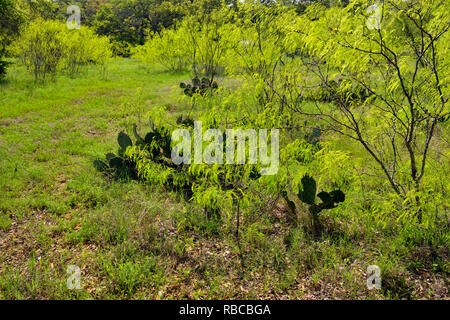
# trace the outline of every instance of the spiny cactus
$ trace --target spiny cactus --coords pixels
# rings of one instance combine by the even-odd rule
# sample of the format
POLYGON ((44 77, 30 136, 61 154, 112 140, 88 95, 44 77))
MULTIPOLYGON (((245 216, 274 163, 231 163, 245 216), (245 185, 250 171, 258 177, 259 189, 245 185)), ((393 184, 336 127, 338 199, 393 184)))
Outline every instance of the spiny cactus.
MULTIPOLYGON (((134 123, 133 128, 133 133, 136 139, 136 145, 143 148, 147 148, 151 155, 154 160, 159 156, 163 156, 167 158, 171 158, 171 136, 168 130, 164 127, 156 128, 150 119, 150 125, 151 131, 146 134, 144 138, 139 135, 137 131, 137 127, 134 123)), ((121 138, 125 140, 125 137, 121 138)))
POLYGON ((117 139, 118 143, 120 147, 119 152, 120 155, 123 155, 127 148, 128 147, 133 145, 131 138, 126 134, 124 132, 120 132, 117 139))
POLYGON ((308 175, 303 176, 303 177, 301 181, 303 190, 300 189, 297 195, 300 200, 305 203, 309 205, 313 205, 315 202, 316 193, 317 187, 316 182, 313 178, 308 175))
MULTIPOLYGON (((120 132, 117 137, 117 141, 119 145, 118 154, 110 153, 106 154, 106 161, 100 160, 95 160, 93 163, 97 170, 111 174, 117 178, 130 177, 133 179, 137 179, 137 170, 135 164, 127 157, 125 155, 127 148, 133 146, 132 140, 125 132, 120 132)), ((140 136, 137 130, 137 126, 133 124, 133 134, 136 139, 136 146, 147 149, 153 161, 164 162, 170 166, 174 166, 170 159, 171 157, 171 136, 166 128, 162 127, 158 128, 155 127, 150 119, 150 127, 151 131, 146 134, 144 139, 140 136)))
POLYGON ((322 210, 335 208, 337 203, 345 202, 345 194, 340 190, 335 190, 330 192, 322 191, 317 194, 317 196, 322 202, 317 205, 315 199, 316 197, 317 185, 315 179, 308 175, 304 175, 301 181, 302 183, 302 189, 299 189, 298 198, 303 202, 309 205, 311 213, 316 214, 320 213, 322 210))
POLYGON ((203 77, 200 81, 200 79, 196 77, 192 79, 192 84, 182 82, 179 87, 183 89, 184 94, 190 97, 197 93, 203 96, 204 95, 209 91, 217 90, 218 86, 219 85, 215 82, 211 82, 208 78, 203 77))
POLYGON ((296 206, 294 202, 289 199, 288 195, 286 190, 282 190, 284 191, 281 191, 281 195, 285 200, 291 212, 291 213, 295 215, 296 210, 296 206))
POLYGON ((137 172, 134 164, 125 157, 124 158, 124 154, 127 148, 128 147, 133 145, 131 140, 129 136, 123 132, 120 132, 117 139, 119 146, 119 150, 117 155, 113 153, 107 153, 105 157, 107 161, 99 160, 94 160, 93 164, 98 171, 113 175, 116 179, 128 177, 133 179, 137 179, 137 172))
MULTIPOLYGON (((302 177, 301 182, 297 195, 300 201, 308 205, 309 207, 309 211, 312 215, 312 219, 315 232, 318 234, 320 227, 320 223, 318 219, 318 215, 322 210, 331 209, 335 208, 337 203, 345 202, 345 194, 340 190, 335 190, 330 192, 322 191, 317 194, 317 184, 314 178, 306 174, 302 177), (320 203, 316 203, 316 195, 321 201, 320 203)), ((291 211, 294 212, 296 211, 296 207, 295 203, 288 198, 287 190, 282 190, 281 195, 285 200, 291 211)))

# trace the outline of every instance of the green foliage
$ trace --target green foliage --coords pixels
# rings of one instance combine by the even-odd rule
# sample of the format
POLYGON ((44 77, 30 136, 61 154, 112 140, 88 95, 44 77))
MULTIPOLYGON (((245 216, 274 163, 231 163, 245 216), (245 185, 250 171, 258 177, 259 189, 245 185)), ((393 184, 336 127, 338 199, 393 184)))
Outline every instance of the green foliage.
MULTIPOLYGON (((448 265, 448 163, 447 59, 446 13, 441 2, 384 1, 386 15, 380 31, 367 29, 367 3, 356 1, 311 6, 301 15, 279 3, 249 1, 225 7, 215 0, 186 2, 186 18, 169 29, 153 28, 154 12, 142 1, 127 0, 109 12, 102 10, 97 26, 112 36, 114 50, 127 54, 130 42, 142 45, 141 39, 149 39, 136 52, 148 68, 144 72, 133 59, 114 60, 114 82, 99 81, 87 76, 76 80, 61 77, 66 86, 42 84, 29 102, 29 86, 20 65, 13 64, 11 82, 5 84, 0 135, 1 169, 0 230, 33 225, 16 223, 17 216, 31 212, 40 219, 46 213, 42 229, 31 233, 43 254, 57 231, 72 245, 55 244, 70 253, 92 243, 101 250, 80 250, 86 274, 102 274, 90 280, 99 288, 94 297, 165 298, 207 298, 271 296, 281 294, 302 298, 319 285, 340 289, 321 292, 321 297, 368 298, 408 298, 444 296, 448 265), (192 133, 194 119, 202 120, 204 128, 280 129, 280 161, 277 175, 260 176, 260 165, 174 164, 171 160, 172 141, 169 128, 187 128, 192 133), (87 120, 60 124, 53 130, 21 118, 20 113, 37 110, 39 119, 53 121, 55 104, 65 110, 55 117, 70 118, 76 106, 87 120), (105 181, 91 169, 92 152, 104 154, 104 139, 115 142, 111 132, 124 123, 128 129, 117 136, 117 150, 94 162, 95 167, 120 181, 105 181), (366 291, 363 267, 377 263, 383 271, 383 291, 366 291), (142 131, 140 112, 160 102, 168 108, 152 107, 150 129, 142 131), (420 17, 435 42, 426 36, 422 47, 421 34, 409 16, 420 17), (419 180, 412 178, 412 158, 419 164, 423 158, 426 169, 419 180), (169 70, 185 69, 191 63, 191 75, 160 73, 160 65, 169 70), (30 142, 27 125, 43 140, 48 137, 49 144, 30 142), (236 273, 246 282, 245 291, 234 286, 236 273), (180 85, 185 95, 173 86, 189 76, 195 80, 180 85), (141 86, 145 88, 137 100, 129 95, 141 86), (47 161, 60 173, 50 176, 47 161), (302 290, 291 290, 300 281, 305 284, 302 290), (310 220, 318 237, 310 237, 310 220), (220 88, 210 88, 221 75, 220 88), (410 132, 410 150, 403 139, 410 132), (421 153, 428 140, 429 156, 421 153), (145 183, 123 183, 135 178, 145 183), (73 159, 72 166, 57 166, 73 159), (381 59, 384 52, 391 62, 381 59), (165 94, 172 85, 173 95, 165 94), (386 172, 378 170, 384 162, 386 172)), ((15 276, 5 268, 0 297, 54 296, 28 279, 26 267, 15 276)), ((58 69, 73 74, 92 61, 77 54, 62 57, 58 69)), ((85 29, 65 34, 62 38, 90 42, 92 32, 85 29)), ((6 247, 2 265, 8 263, 12 250, 6 247)), ((60 264, 58 278, 65 278, 60 264)))
POLYGON ((191 69, 196 77, 204 76, 208 78, 210 83, 214 82, 214 77, 224 72, 225 66, 225 54, 228 49, 230 40, 230 24, 226 24, 229 17, 229 10, 212 7, 205 4, 206 2, 199 1, 191 4, 186 4, 186 9, 189 13, 175 28, 165 29, 156 33, 151 34, 144 45, 136 48, 135 53, 135 57, 148 64, 158 64, 170 71, 179 71, 184 69, 191 63, 191 69))
MULTIPOLYGON (((200 116, 209 124, 231 123, 268 128, 273 127, 288 128, 284 133, 286 140, 303 137, 314 146, 333 136, 325 132, 334 132, 358 142, 379 167, 381 173, 371 165, 369 170, 364 163, 359 163, 375 177, 385 176, 381 188, 390 185, 400 196, 392 206, 402 203, 415 207, 419 218, 424 205, 420 200, 422 180, 432 189, 425 169, 430 161, 438 158, 442 166, 442 158, 437 154, 432 158, 426 156, 439 124, 445 120, 448 82, 441 70, 432 66, 445 66, 445 40, 447 36, 441 2, 428 1, 422 8, 415 4, 398 4, 394 1, 386 2, 385 18, 380 33, 368 28, 366 9, 367 5, 359 1, 333 5, 321 1, 309 6, 301 16, 290 6, 278 6, 256 3, 233 4, 233 9, 200 1, 187 6, 187 15, 177 27, 159 35, 155 41, 168 44, 158 46, 158 57, 170 56, 175 37, 183 44, 175 55, 189 57, 195 77, 191 83, 182 82, 180 86, 194 108, 208 111, 200 116), (436 44, 435 64, 425 64, 412 48, 422 45, 417 40, 420 35, 417 19, 423 19, 423 28, 436 28, 436 38, 427 36, 425 56, 431 54, 431 48, 436 44), (212 83, 222 68, 233 83, 233 89, 222 87, 210 96, 207 83, 212 83), (373 47, 381 44, 388 54, 378 54, 373 47), (423 80, 427 77, 437 78, 442 80, 432 85, 423 80), (423 15, 413 14, 417 8, 423 15), (414 95, 427 98, 415 100, 414 95), (417 201, 409 194, 415 194, 417 201)), ((334 186, 346 186, 356 178, 347 176, 340 170, 329 170, 322 179, 334 186)), ((320 208, 333 208, 335 204, 331 194, 321 193, 324 200, 320 208)), ((334 152, 321 154, 328 165, 337 161, 330 156, 334 152)), ((272 187, 279 192, 284 188, 271 180, 272 187)), ((314 196, 300 195, 312 205, 314 196)), ((311 170, 301 169, 298 179, 311 170)), ((281 172, 292 172, 288 164, 281 172)), ((372 178, 372 186, 379 184, 372 178)), ((146 47, 151 50, 151 39, 146 47)), ((427 61, 434 60, 429 55, 427 61)))
POLYGON ((13 49, 27 68, 34 76, 36 80, 44 79, 49 75, 54 76, 59 70, 65 70, 73 76, 80 72, 80 67, 90 64, 95 64, 105 67, 106 63, 111 55, 108 40, 97 36, 89 29, 84 27, 80 30, 69 30, 64 24, 49 20, 48 21, 37 19, 31 23, 22 34, 20 40, 15 44, 13 49))
POLYGON ((166 70, 174 72, 182 70, 186 68, 189 62, 189 57, 187 54, 185 45, 186 39, 185 34, 177 30, 169 29, 165 29, 158 33, 152 34, 148 39, 144 45, 137 47, 134 51, 134 57, 140 60, 149 66, 152 66, 156 64, 163 66, 166 70))
MULTIPOLYGON (((183 16, 183 12, 179 6, 175 5, 176 0, 169 1, 139 0, 110 0, 100 4, 96 11, 92 24, 98 34, 111 37, 115 43, 127 43, 131 45, 143 45, 147 37, 152 33, 159 32, 164 28, 170 27, 175 21, 183 16)), ((123 53, 118 50, 117 54, 123 53)))
POLYGON ((92 30, 85 27, 80 28, 79 30, 75 29, 70 31, 65 39, 67 44, 67 50, 64 59, 64 69, 72 76, 76 75, 80 72, 80 68, 90 64, 99 65, 104 69, 108 60, 112 56, 109 41, 106 37, 98 37, 92 30))
POLYGON ((120 153, 124 153, 128 147, 132 146, 132 142, 129 136, 123 132, 120 132, 118 136, 118 141, 120 148, 120 153))
POLYGON ((65 11, 67 8, 61 1, 55 2, 57 1, 37 0, 30 1, 24 0, 18 0, 17 2, 19 3, 21 11, 25 12, 26 18, 31 20, 40 19, 57 19, 59 6, 61 3, 61 14, 65 16, 65 11))
POLYGON ((10 0, 0 0, 0 62, 0 81, 5 77, 7 67, 10 63, 3 60, 6 52, 6 48, 17 35, 18 35, 20 26, 23 22, 23 17, 14 2, 10 0))
MULTIPOLYGON (((302 114, 320 118, 326 121, 330 116, 334 119, 327 127, 360 142, 379 168, 372 174, 383 175, 394 192, 404 197, 413 189, 418 193, 427 179, 427 168, 432 161, 428 155, 431 141, 436 139, 436 129, 442 116, 447 115, 449 87, 448 76, 448 19, 445 1, 410 2, 393 0, 381 3, 371 17, 367 16, 368 4, 363 1, 352 1, 346 6, 334 6, 328 9, 320 6, 309 7, 299 26, 302 33, 295 43, 301 43, 301 52, 309 58, 304 61, 310 72, 306 87, 320 85, 323 100, 331 102, 329 109, 303 108, 296 109, 302 114)), ((418 197, 415 205, 421 205, 418 197)))
POLYGON ((178 125, 182 125, 184 126, 193 128, 194 126, 194 122, 191 118, 187 117, 184 120, 182 115, 177 118, 177 123, 178 125))
POLYGON ((65 26, 57 22, 40 20, 34 20, 23 33, 20 40, 17 44, 17 53, 26 67, 34 76, 36 80, 43 79, 49 75, 53 75, 62 68, 64 55, 67 50, 67 45, 64 38, 65 26))
POLYGON ((231 39, 230 26, 226 21, 231 18, 226 10, 212 10, 211 14, 185 17, 178 30, 184 34, 186 38, 186 48, 192 67, 192 71, 196 77, 203 76, 208 78, 212 84, 215 77, 223 73, 225 66, 225 54, 229 48, 231 39))

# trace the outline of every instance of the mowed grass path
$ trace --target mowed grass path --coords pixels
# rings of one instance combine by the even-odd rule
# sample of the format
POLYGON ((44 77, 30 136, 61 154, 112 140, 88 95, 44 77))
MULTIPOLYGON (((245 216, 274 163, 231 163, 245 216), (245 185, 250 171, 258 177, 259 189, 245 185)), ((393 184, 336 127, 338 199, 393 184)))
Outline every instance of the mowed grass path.
POLYGON ((36 83, 23 67, 14 64, 10 69, 7 81, 0 85, 0 298, 63 298, 75 295, 86 298, 95 296, 95 292, 100 286, 94 275, 84 272, 84 289, 77 292, 66 290, 66 269, 69 264, 79 265, 82 270, 93 267, 94 260, 98 261, 97 246, 88 244, 94 238, 116 237, 116 232, 108 229, 120 228, 113 214, 120 214, 125 226, 134 222, 125 215, 140 210, 143 205, 150 211, 154 205, 156 212, 164 206, 164 198, 161 194, 142 191, 146 187, 133 183, 108 182, 91 164, 94 159, 103 158, 106 152, 117 151, 116 137, 118 132, 124 129, 124 124, 138 119, 134 107, 139 106, 142 116, 156 104, 172 104, 168 99, 171 88, 187 76, 182 74, 172 75, 156 71, 148 73, 138 62, 128 59, 119 59, 110 64, 106 78, 102 76, 97 68, 91 68, 76 78, 61 76, 43 83, 36 83), (83 219, 101 214, 113 215, 111 219, 105 222, 105 230, 89 229, 93 224, 83 219))

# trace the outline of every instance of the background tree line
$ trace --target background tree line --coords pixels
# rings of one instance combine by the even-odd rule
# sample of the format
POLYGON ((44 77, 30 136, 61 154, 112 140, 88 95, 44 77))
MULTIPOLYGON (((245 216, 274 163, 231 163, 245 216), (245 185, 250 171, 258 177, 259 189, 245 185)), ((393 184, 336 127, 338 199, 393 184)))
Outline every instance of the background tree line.
MULTIPOLYGON (((223 6, 233 6, 238 10, 240 0, 232 0, 221 1, 213 0, 75 0, 56 0, 52 1, 42 0, 0 0, 0 32, 3 50, 7 44, 18 34, 20 27, 29 23, 36 18, 50 19, 64 21, 68 18, 67 9, 70 5, 78 5, 81 10, 81 23, 94 29, 97 34, 110 37, 114 53, 123 56, 130 56, 130 46, 143 45, 147 37, 153 33, 158 33, 162 30, 171 27, 189 13, 189 5, 195 2, 200 2, 202 7, 211 9, 223 6)), ((294 7, 300 13, 304 11, 307 6, 314 2, 320 2, 327 6, 331 5, 332 0, 283 0, 277 2, 294 7)), ((272 0, 263 0, 259 1, 269 6, 277 3, 272 0)))

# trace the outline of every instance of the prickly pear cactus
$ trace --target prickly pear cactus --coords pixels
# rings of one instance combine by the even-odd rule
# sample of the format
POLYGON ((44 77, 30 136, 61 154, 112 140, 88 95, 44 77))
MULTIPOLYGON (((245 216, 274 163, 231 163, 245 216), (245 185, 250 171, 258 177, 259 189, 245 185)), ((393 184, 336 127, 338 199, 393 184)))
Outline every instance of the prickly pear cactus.
MULTIPOLYGON (((319 234, 321 227, 318 217, 318 215, 322 210, 335 208, 337 203, 345 202, 345 194, 340 190, 335 190, 330 192, 322 191, 317 194, 317 197, 322 201, 318 204, 316 204, 315 200, 317 188, 316 182, 313 178, 308 175, 304 175, 301 181, 303 188, 299 190, 298 194, 298 198, 303 202, 309 205, 309 210, 311 214, 315 233, 319 234)), ((293 204, 287 197, 286 192, 282 192, 282 196, 287 200, 289 206, 292 206, 293 204)))
POLYGON ((124 132, 120 132, 117 139, 118 141, 119 147, 120 145, 119 153, 122 154, 125 152, 128 146, 133 146, 131 138, 125 133, 124 132))
POLYGON ((334 203, 340 203, 345 201, 345 193, 340 190, 333 190, 335 191, 331 191, 330 194, 334 203))
POLYGON ((334 207, 334 203, 332 197, 329 192, 322 191, 316 196, 322 200, 321 208, 324 209, 330 209, 334 207))
POLYGON ((196 77, 192 79, 192 83, 191 84, 182 82, 181 84, 180 82, 180 88, 183 89, 184 94, 190 97, 191 97, 195 94, 205 95, 208 91, 212 91, 217 89, 219 85, 215 82, 211 82, 208 78, 204 77, 205 78, 200 79, 196 77))
POLYGON ((317 205, 315 201, 317 187, 316 182, 313 178, 308 175, 304 175, 301 181, 303 188, 302 190, 299 190, 298 197, 301 201, 309 205, 310 205, 310 211, 316 214, 325 209, 330 209, 335 208, 337 203, 345 202, 345 194, 340 190, 335 190, 330 192, 322 191, 317 194, 317 197, 322 201, 317 205))
POLYGON ((298 198, 303 202, 309 205, 313 205, 315 202, 316 193, 317 187, 316 182, 313 178, 308 175, 305 175, 301 180, 303 190, 299 190, 298 194, 298 198))

